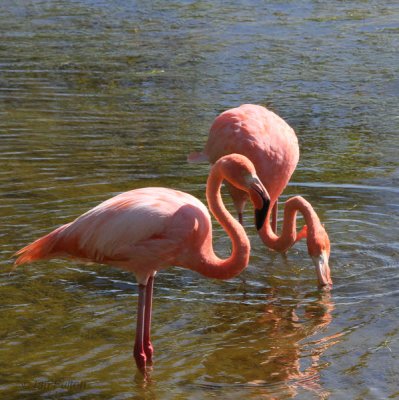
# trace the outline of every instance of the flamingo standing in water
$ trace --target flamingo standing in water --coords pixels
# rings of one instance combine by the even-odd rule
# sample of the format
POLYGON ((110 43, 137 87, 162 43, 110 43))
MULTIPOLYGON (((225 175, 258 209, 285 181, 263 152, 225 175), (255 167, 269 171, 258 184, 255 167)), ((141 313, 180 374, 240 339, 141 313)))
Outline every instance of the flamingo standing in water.
POLYGON ((250 244, 243 227, 229 214, 223 203, 220 192, 223 179, 248 194, 255 208, 256 226, 258 230, 263 226, 268 210, 270 198, 257 176, 253 164, 245 157, 236 153, 220 158, 212 167, 207 183, 206 194, 210 210, 226 231, 232 241, 232 254, 226 259, 220 259, 214 252, 212 244, 212 227, 209 212, 203 203, 189 194, 171 189, 157 187, 137 189, 120 194, 104 202, 82 215, 72 222, 62 226, 18 251, 15 266, 42 259, 63 258, 71 258, 113 265, 134 273, 139 285, 137 323, 134 355, 138 369, 146 376, 146 364, 152 362, 153 350, 150 338, 153 287, 154 277, 157 271, 172 265, 191 269, 209 278, 228 279, 238 275, 247 265, 249 260, 250 244))
MULTIPOLYGON (((246 104, 239 107, 228 110, 219 115, 212 124, 204 151, 191 153, 188 157, 188 162, 197 162, 208 161, 213 164, 221 157, 227 154, 236 153, 243 154, 252 161, 256 169, 258 176, 270 195, 271 205, 264 227, 258 233, 267 247, 279 252, 285 252, 297 241, 303 238, 307 238, 308 252, 314 263, 318 280, 320 286, 329 287, 332 283, 328 262, 330 253, 330 242, 326 232, 311 204, 301 197, 297 196, 288 200, 285 205, 283 226, 281 236, 277 235, 277 222, 278 198, 286 186, 299 161, 299 149, 298 142, 295 132, 284 120, 274 113, 259 105, 246 104), (297 210, 303 214, 306 224, 298 234, 296 230, 296 218, 297 210)), ((235 187, 228 185, 239 220, 242 224, 242 214, 248 197, 246 193, 235 187)))

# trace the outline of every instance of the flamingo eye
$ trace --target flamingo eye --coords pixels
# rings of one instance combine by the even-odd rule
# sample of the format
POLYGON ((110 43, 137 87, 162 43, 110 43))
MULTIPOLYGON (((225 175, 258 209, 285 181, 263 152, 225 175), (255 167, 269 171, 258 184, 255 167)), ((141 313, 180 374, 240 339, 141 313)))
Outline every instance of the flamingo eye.
POLYGON ((256 178, 258 177, 248 173, 244 173, 243 180, 244 178, 245 183, 248 187, 252 185, 254 183, 258 183, 260 182, 258 178, 256 178))

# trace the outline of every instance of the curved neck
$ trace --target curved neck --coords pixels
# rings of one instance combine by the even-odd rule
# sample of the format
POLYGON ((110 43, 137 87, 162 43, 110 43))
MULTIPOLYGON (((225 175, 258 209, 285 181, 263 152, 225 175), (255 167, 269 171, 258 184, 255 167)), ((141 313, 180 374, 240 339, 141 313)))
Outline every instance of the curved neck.
POLYGON ((229 279, 239 274, 248 265, 250 250, 250 243, 244 229, 239 222, 234 219, 225 207, 222 200, 220 191, 223 179, 218 169, 214 167, 211 171, 207 183, 206 195, 210 210, 229 236, 232 242, 232 254, 226 259, 220 259, 214 252, 212 242, 212 231, 207 237, 201 249, 201 256, 199 261, 192 269, 197 271, 208 278, 229 279))
POLYGON ((296 215, 298 211, 303 215, 310 234, 314 230, 316 225, 320 225, 320 221, 318 217, 310 203, 300 196, 296 196, 291 198, 285 202, 283 224, 282 231, 280 236, 274 233, 270 224, 270 214, 269 212, 264 228, 259 233, 262 240, 268 247, 279 252, 284 252, 290 248, 297 240, 296 223, 296 215))

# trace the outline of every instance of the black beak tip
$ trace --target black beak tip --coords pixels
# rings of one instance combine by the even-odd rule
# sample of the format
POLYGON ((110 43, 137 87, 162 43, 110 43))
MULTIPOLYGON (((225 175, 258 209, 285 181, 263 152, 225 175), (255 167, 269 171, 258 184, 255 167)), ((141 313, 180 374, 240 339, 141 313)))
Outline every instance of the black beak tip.
POLYGON ((270 200, 265 198, 263 198, 263 207, 260 209, 255 209, 255 220, 256 228, 258 231, 263 227, 268 211, 270 204, 270 200))

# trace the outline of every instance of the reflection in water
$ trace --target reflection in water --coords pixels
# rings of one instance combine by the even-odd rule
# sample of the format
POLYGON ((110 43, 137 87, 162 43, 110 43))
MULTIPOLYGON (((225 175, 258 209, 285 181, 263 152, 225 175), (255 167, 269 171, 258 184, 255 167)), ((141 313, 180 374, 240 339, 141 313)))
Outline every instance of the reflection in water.
POLYGON ((307 342, 313 336, 321 336, 332 320, 332 313, 334 306, 330 293, 322 293, 318 299, 304 305, 304 311, 303 316, 299 316, 296 310, 302 308, 300 304, 282 309, 280 306, 273 306, 273 302, 266 307, 264 316, 259 319, 260 323, 270 323, 273 328, 269 336, 277 341, 283 338, 284 346, 273 348, 263 363, 271 365, 275 372, 272 374, 274 379, 285 382, 292 392, 292 396, 296 394, 296 387, 302 387, 315 393, 324 399, 330 392, 324 390, 319 382, 320 360, 321 355, 330 347, 336 343, 339 335, 325 336, 313 341, 310 347, 307 342), (303 366, 303 359, 310 356, 310 366, 303 366))
POLYGON ((326 366, 319 360, 324 352, 339 341, 340 333, 328 336, 324 335, 328 326, 333 320, 334 303, 330 292, 321 293, 315 298, 295 302, 291 301, 287 305, 278 294, 278 290, 271 288, 268 298, 268 303, 254 323, 249 321, 230 332, 224 339, 225 345, 208 356, 205 363, 209 379, 203 386, 219 388, 237 386, 237 388, 258 388, 257 397, 261 393, 266 397, 274 393, 283 393, 287 398, 295 396, 299 387, 315 394, 320 398, 327 398, 330 393, 320 383, 320 370, 326 366), (222 364, 224 371, 218 382, 209 382, 213 377, 218 375, 213 365, 222 364), (236 354, 227 353, 226 348, 230 338, 236 348, 236 354), (240 337, 241 342, 237 343, 234 338, 240 337), (263 329, 263 335, 259 334, 263 329))

